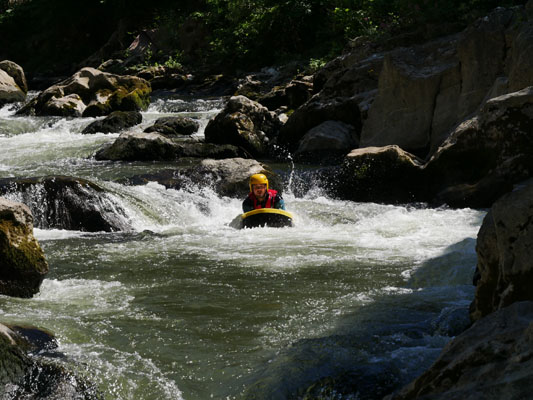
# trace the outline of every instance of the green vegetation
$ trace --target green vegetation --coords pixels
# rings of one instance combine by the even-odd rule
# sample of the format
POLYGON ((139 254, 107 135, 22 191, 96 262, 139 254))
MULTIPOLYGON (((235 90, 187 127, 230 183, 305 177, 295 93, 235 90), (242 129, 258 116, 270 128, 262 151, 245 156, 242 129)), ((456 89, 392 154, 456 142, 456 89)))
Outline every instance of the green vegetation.
POLYGON ((327 60, 339 54, 350 40, 361 35, 384 44, 402 44, 406 41, 422 40, 462 29, 467 23, 495 7, 524 4, 526 0, 253 0, 184 0, 180 1, 162 0, 155 2, 143 0, 85 0, 81 2, 66 0, 0 0, 0 59, 11 59, 30 71, 47 74, 70 72, 105 45, 109 55, 126 57, 124 50, 140 31, 155 28, 164 33, 163 45, 152 50, 148 57, 142 60, 143 65, 163 65, 175 68, 208 69, 212 72, 243 70, 295 60, 306 60, 311 69, 317 68, 327 60), (108 41, 115 32, 114 41, 108 41))

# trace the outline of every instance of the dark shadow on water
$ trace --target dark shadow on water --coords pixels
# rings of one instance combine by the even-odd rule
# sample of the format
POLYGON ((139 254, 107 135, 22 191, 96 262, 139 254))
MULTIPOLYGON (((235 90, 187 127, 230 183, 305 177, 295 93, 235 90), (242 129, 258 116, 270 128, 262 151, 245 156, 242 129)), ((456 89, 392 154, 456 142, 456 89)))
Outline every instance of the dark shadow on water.
POLYGON ((471 283, 476 260, 475 239, 467 239, 449 247, 442 256, 427 261, 421 265, 406 283, 404 293, 388 295, 359 308, 354 313, 342 316, 332 334, 324 337, 301 340, 284 349, 267 361, 261 370, 253 372, 243 383, 245 399, 350 399, 367 400, 380 399, 410 382, 430 366, 450 339, 465 330, 470 324, 468 309, 474 293, 474 288, 471 283))

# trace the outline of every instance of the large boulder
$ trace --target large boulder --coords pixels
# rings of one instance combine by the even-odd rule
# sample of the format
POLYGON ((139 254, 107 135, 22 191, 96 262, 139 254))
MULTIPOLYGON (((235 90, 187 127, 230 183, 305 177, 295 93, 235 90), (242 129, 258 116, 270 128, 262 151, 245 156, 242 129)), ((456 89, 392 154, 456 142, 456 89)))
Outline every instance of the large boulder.
POLYGON ((87 180, 63 176, 17 179, 0 179, 0 194, 28 205, 33 215, 36 226, 43 229, 63 229, 93 232, 104 231, 130 231, 131 227, 128 222, 125 211, 99 186, 87 180))
POLYGON ((8 73, 1 69, 0 70, 0 106, 9 103, 25 101, 26 95, 22 89, 18 86, 13 78, 8 73))
POLYGON ((494 203, 484 220, 478 235, 476 251, 478 255, 477 269, 479 276, 477 283, 475 298, 471 307, 471 319, 476 320, 518 301, 533 301, 533 294, 531 290, 533 283, 533 222, 533 181, 531 180, 525 184, 518 187, 512 192, 504 196, 494 203))
POLYGON ((294 154, 296 160, 320 163, 326 161, 334 162, 343 157, 353 149, 358 147, 358 140, 354 126, 338 121, 326 121, 321 124, 311 129, 302 137, 294 154))
POLYGON ((268 153, 270 142, 277 136, 281 123, 275 114, 262 105, 243 96, 232 96, 223 110, 213 119, 208 124, 205 130, 205 139, 207 143, 222 144, 229 144, 241 147, 254 156, 264 156, 268 153))
POLYGON ((232 145, 221 145, 199 142, 195 140, 188 139, 184 139, 177 137, 168 137, 156 132, 125 132, 118 137, 112 144, 106 146, 98 151, 95 155, 96 160, 127 161, 168 161, 175 160, 186 157, 205 158, 214 158, 219 159, 223 158, 244 157, 248 155, 241 149, 232 145))
POLYGON ((421 197, 420 193, 424 188, 421 171, 421 161, 415 156, 406 152, 397 146, 387 146, 383 147, 371 147, 352 150, 345 158, 341 166, 331 171, 331 175, 326 186, 336 197, 356 201, 369 201, 381 203, 406 203, 416 201, 421 197))
POLYGON ((49 115, 94 117, 107 115, 114 111, 137 111, 146 109, 150 102, 151 87, 149 83, 140 77, 109 74, 90 67, 86 67, 77 72, 73 76, 50 87, 42 92, 21 109, 17 114, 28 115, 49 115), (58 103, 64 106, 57 107, 58 103), (76 104, 71 104, 74 99, 76 104), (68 101, 63 100, 65 97, 68 101))
POLYGON ((142 122, 142 114, 138 111, 114 111, 103 119, 92 122, 81 132, 84 134, 91 134, 99 132, 102 133, 116 133, 139 124, 142 122))
POLYGON ((17 86, 27 95, 28 90, 28 86, 25 74, 23 68, 19 65, 14 62, 8 60, 0 61, 0 70, 4 71, 13 78, 17 86))
POLYGON ((223 196, 236 197, 244 198, 249 192, 249 179, 251 175, 258 173, 263 173, 269 178, 269 187, 282 192, 282 186, 280 177, 276 174, 267 166, 255 160, 239 158, 232 158, 223 160, 205 159, 188 173, 189 179, 196 184, 201 186, 208 185, 214 188, 216 192, 223 196))
POLYGON ((456 207, 489 207, 498 197, 512 189, 512 184, 526 179, 533 175, 533 86, 520 91, 494 98, 486 102, 477 115, 461 124, 444 143, 425 166, 425 173, 432 202, 436 204, 446 204, 456 207))
POLYGON ((220 196, 236 197, 244 199, 249 192, 249 180, 250 176, 256 173, 264 173, 269 179, 270 186, 282 193, 282 185, 281 178, 272 171, 270 167, 255 160, 237 157, 219 160, 215 159, 205 159, 200 161, 189 167, 177 170, 171 169, 160 171, 156 173, 146 174, 134 176, 126 180, 126 183, 132 185, 143 185, 149 182, 157 182, 163 185, 167 188, 178 189, 195 190, 199 187, 209 187, 216 191, 220 196))
POLYGON ((479 320, 470 328, 448 343, 435 363, 421 376, 397 393, 385 398, 387 400, 412 400, 416 399, 435 400, 451 400, 474 399, 494 400, 523 399, 531 399, 531 382, 533 378, 533 359, 531 349, 533 345, 533 301, 516 303, 479 320))
POLYGON ((280 131, 278 143, 286 147, 291 151, 295 151, 298 147, 300 141, 307 132, 317 126, 327 121, 339 121, 353 126, 358 137, 361 127, 361 119, 359 105, 361 98, 357 95, 349 97, 325 97, 320 95, 316 95, 292 113, 287 121, 280 131))
POLYGON ((48 266, 43 252, 33 234, 33 219, 29 208, 25 205, 0 198, 0 294, 19 297, 31 297, 38 292, 41 283, 48 271, 48 266))

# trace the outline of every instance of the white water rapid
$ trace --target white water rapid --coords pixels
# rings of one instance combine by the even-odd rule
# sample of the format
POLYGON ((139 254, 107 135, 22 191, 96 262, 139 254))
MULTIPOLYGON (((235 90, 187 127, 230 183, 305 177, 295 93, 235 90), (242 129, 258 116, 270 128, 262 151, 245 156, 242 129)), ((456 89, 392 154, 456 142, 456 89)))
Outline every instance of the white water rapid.
MULTIPOLYGON (((287 209, 295 215, 295 227, 234 230, 228 223, 241 212, 241 199, 219 196, 208 187, 173 190, 154 182, 139 186, 119 184, 121 178, 169 167, 172 163, 125 163, 97 162, 90 156, 119 135, 83 135, 79 132, 94 118, 16 117, 11 106, 0 109, 0 178, 65 175, 89 179, 105 188, 111 201, 123 210, 133 232, 93 233, 36 228, 35 233, 51 267, 38 295, 28 300, 0 296, 1 322, 38 326, 54 333, 60 342, 56 353, 42 355, 94 383, 104 399, 265 399, 302 398, 306 393, 333 399, 379 398, 417 375, 436 358, 444 344, 468 323, 468 307, 473 297, 472 276, 476 261, 475 238, 485 212, 476 210, 429 209, 418 205, 394 206, 334 200, 323 196, 317 187, 301 198, 293 196, 291 187, 283 188, 287 209), (325 395, 328 385, 334 389, 325 395)), ((143 118, 141 129, 162 115, 184 114, 200 119, 200 137, 208 121, 223 105, 222 100, 155 99, 143 118)))

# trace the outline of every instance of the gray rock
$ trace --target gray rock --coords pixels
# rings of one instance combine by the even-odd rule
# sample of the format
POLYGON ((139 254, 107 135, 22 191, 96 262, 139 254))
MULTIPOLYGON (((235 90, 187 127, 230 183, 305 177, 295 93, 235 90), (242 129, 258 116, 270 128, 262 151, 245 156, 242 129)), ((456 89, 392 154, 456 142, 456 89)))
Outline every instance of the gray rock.
POLYGON ((218 159, 223 158, 244 157, 248 155, 242 150, 233 145, 220 145, 209 143, 204 143, 189 139, 185 140, 177 138, 167 137, 155 132, 125 132, 118 137, 113 143, 99 150, 95 155, 96 160, 127 161, 157 161, 174 160, 185 157, 204 158, 214 158, 218 159))
POLYGON ((2 362, 2 368, 0 368, 0 384, 2 397, 8 399, 25 398, 74 399, 95 400, 102 398, 94 386, 58 365, 37 356, 43 350, 48 351, 58 345, 52 335, 47 332, 31 327, 8 326, 0 323, 0 358, 2 362), (29 352, 34 353, 30 358, 29 352))
POLYGON ((0 294, 19 297, 31 297, 38 292, 41 283, 48 271, 48 266, 43 252, 33 234, 33 219, 29 208, 23 204, 0 198, 0 294))
POLYGON ((266 107, 243 96, 232 96, 224 109, 213 119, 208 124, 205 130, 205 140, 207 143, 222 144, 229 144, 241 147, 254 156, 263 156, 267 154, 269 150, 269 143, 277 134, 281 123, 274 113, 269 111, 266 107))
POLYGON ((530 262, 533 258, 533 195, 533 181, 529 180, 527 184, 504 196, 494 203, 491 209, 485 218, 478 234, 477 247, 478 261, 477 266, 480 276, 477 282, 475 299, 471 307, 471 319, 476 320, 518 301, 533 300, 531 289, 533 282, 533 266, 530 262))
POLYGON ((359 103, 361 99, 358 95, 350 97, 327 97, 316 95, 292 113, 287 121, 280 131, 278 142, 288 147, 292 151, 296 150, 299 142, 308 131, 326 121, 332 120, 342 122, 353 126, 358 136, 361 126, 361 117, 359 107, 359 103))
POLYGON ((164 117, 157 119, 153 125, 145 129, 144 132, 156 132, 164 136, 168 137, 183 136, 181 135, 187 136, 191 135, 198 131, 199 127, 199 123, 195 120, 191 118, 180 116, 175 117, 164 117))
POLYGON ((345 158, 341 166, 333 170, 326 186, 338 197, 355 201, 368 201, 384 203, 404 203, 416 201, 420 198, 419 192, 425 190, 421 172, 421 161, 415 156, 402 150, 397 146, 386 146, 384 147, 371 147, 352 150, 345 158))
POLYGON ((240 197, 244 198, 249 192, 249 179, 251 175, 258 173, 263 173, 269 178, 269 187, 278 190, 281 194, 282 188, 280 177, 276 174, 267 166, 255 160, 239 158, 233 158, 231 159, 220 160, 208 159, 204 160, 188 174, 190 179, 197 184, 212 186, 219 195, 234 197, 240 197))
POLYGON ((302 160, 320 162, 325 159, 332 158, 336 158, 340 156, 344 156, 358 146, 358 142, 354 127, 339 121, 326 121, 308 131, 302 138, 294 155, 297 160, 302 160))
POLYGON ((426 165, 424 171, 432 197, 432 202, 436 204, 445 203, 454 207, 489 207, 498 197, 511 190, 513 184, 528 178, 533 175, 533 138, 531 134, 533 127, 533 86, 520 91, 491 99, 485 103, 477 115, 461 124, 444 143, 426 165))

